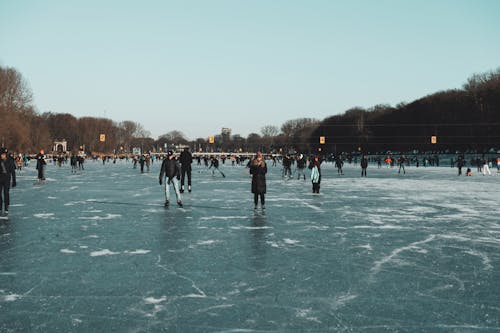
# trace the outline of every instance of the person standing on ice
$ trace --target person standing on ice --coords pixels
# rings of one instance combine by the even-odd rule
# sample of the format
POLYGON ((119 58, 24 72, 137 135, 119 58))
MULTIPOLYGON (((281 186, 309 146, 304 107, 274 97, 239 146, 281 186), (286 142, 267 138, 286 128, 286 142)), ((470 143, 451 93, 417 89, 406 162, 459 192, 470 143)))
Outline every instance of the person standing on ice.
POLYGON ((491 175, 491 171, 490 171, 488 159, 483 154, 482 161, 483 166, 482 169, 483 175, 487 175, 485 174, 491 175))
POLYGON ((306 177, 305 174, 306 160, 303 154, 300 154, 297 158, 297 168, 296 172, 298 176, 298 178, 296 179, 300 180, 301 176, 302 175, 305 182, 306 177))
POLYGON ((7 156, 7 149, 3 148, 0 148, 0 214, 2 209, 2 203, 4 207, 4 214, 8 216, 8 210, 10 202, 9 193, 11 181, 12 181, 12 187, 16 187, 16 176, 15 172, 16 168, 13 159, 7 156))
POLYGON ((161 186, 165 178, 165 197, 166 195, 165 207, 169 207, 170 195, 169 185, 172 184, 176 195, 177 203, 179 207, 183 207, 181 195, 179 189, 179 182, 181 173, 181 169, 180 165, 174 156, 173 152, 170 149, 167 153, 167 158, 163 160, 159 177, 159 183, 161 186))
POLYGON ((456 162, 458 170, 458 176, 462 175, 462 168, 465 164, 465 160, 464 156, 460 155, 459 155, 456 162))
POLYGON ((399 167, 398 173, 399 175, 402 168, 403 170, 404 175, 405 173, 405 169, 404 165, 406 160, 406 157, 403 155, 402 155, 398 158, 397 162, 399 167))
POLYGON ((42 181, 45 180, 44 170, 45 170, 46 163, 46 159, 43 148, 36 156, 37 161, 36 168, 38 171, 38 181, 42 181))
POLYGON ((335 158, 335 165, 338 171, 338 175, 343 175, 343 171, 342 169, 343 165, 343 161, 340 154, 338 154, 335 158))
POLYGON ((311 175, 312 187, 313 193, 315 193, 319 194, 321 178, 321 166, 320 168, 321 161, 320 163, 319 158, 316 154, 311 162, 309 166, 309 169, 311 169, 311 175))
POLYGON ((180 156, 181 170, 181 186, 180 193, 184 193, 185 177, 187 173, 188 191, 189 192, 191 192, 191 188, 192 182, 191 184, 192 172, 192 163, 193 159, 188 147, 187 147, 181 152, 180 156))
POLYGON ((362 169, 361 176, 362 178, 363 176, 365 177, 367 176, 367 172, 368 162, 366 155, 363 154, 362 159, 361 157, 361 162, 360 164, 362 169))
POLYGON ((261 208, 265 209, 266 180, 267 166, 260 150, 250 164, 250 173, 252 176, 251 190, 254 195, 254 208, 257 209, 258 207, 258 200, 260 195, 261 208))

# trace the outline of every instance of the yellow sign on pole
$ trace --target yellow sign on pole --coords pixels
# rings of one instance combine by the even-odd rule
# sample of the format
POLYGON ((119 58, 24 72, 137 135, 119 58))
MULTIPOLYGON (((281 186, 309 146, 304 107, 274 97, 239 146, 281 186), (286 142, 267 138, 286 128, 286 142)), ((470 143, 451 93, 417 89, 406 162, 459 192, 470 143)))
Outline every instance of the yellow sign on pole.
POLYGON ((209 139, 209 143, 212 144, 216 141, 215 140, 214 136, 210 136, 209 139))
POLYGON ((437 136, 431 136, 431 144, 436 144, 437 142, 437 136))
POLYGON ((105 142, 105 134, 100 134, 100 142, 105 142))
POLYGON ((325 136, 320 136, 319 140, 320 144, 325 144, 326 143, 326 139, 325 136))

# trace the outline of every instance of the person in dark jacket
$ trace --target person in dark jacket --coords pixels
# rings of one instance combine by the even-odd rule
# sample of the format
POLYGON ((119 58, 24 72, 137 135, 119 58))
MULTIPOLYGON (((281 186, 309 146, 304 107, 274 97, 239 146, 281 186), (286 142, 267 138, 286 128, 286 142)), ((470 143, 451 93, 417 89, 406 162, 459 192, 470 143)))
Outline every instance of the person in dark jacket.
POLYGON ((37 161, 36 168, 38 171, 38 181, 42 181, 45 180, 44 169, 45 171, 46 161, 46 157, 44 153, 44 152, 43 148, 36 156, 37 161))
POLYGON ((298 178, 296 178, 300 180, 301 176, 302 175, 305 182, 306 177, 305 174, 306 160, 303 154, 299 154, 301 155, 297 156, 297 170, 296 172, 298 176, 298 178))
POLYGON ((164 179, 166 178, 165 185, 165 197, 166 195, 165 207, 169 206, 170 193, 169 189, 169 185, 172 184, 176 195, 177 203, 180 207, 183 207, 181 195, 179 189, 179 183, 181 172, 181 168, 172 151, 167 151, 167 157, 163 161, 159 177, 159 184, 162 185, 164 179))
POLYGON ((291 172, 292 159, 289 154, 286 154, 283 158, 282 165, 283 163, 283 177, 287 177, 292 178, 292 170, 291 172))
POLYGON ((257 154, 250 164, 250 173, 252 176, 252 184, 251 189, 254 196, 254 208, 257 210, 259 195, 262 209, 265 209, 266 180, 265 176, 267 172, 267 166, 261 152, 257 152, 257 154))
POLYGON ((9 193, 11 181, 12 181, 12 188, 16 187, 16 176, 15 171, 16 167, 13 159, 7 156, 7 149, 3 148, 0 148, 0 212, 1 214, 2 204, 4 208, 3 213, 8 216, 10 200, 9 193))
POLYGON ((361 177, 366 177, 367 175, 368 160, 366 156, 367 155, 363 155, 361 159, 361 166, 362 170, 361 177))
POLYGON ((188 147, 187 147, 181 152, 180 156, 181 170, 181 186, 180 193, 184 193, 185 177, 187 173, 188 185, 188 191, 191 192, 191 188, 192 182, 191 184, 192 169, 191 165, 193 160, 192 155, 190 152, 188 147))

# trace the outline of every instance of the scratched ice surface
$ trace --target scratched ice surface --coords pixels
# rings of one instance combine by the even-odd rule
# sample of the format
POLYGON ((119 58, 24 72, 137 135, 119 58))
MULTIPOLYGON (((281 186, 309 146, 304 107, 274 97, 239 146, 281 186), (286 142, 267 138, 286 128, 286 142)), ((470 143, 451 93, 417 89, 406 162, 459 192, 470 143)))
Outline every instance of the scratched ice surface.
POLYGON ((254 211, 247 168, 220 165, 227 178, 194 165, 193 192, 184 194, 185 208, 163 208, 163 190, 157 183, 159 166, 156 162, 149 173, 142 174, 129 163, 106 164, 87 162, 85 171, 72 176, 69 167, 48 166, 46 184, 34 186, 35 172, 32 167, 19 175, 18 188, 12 190, 10 221, 0 221, 0 332, 396 332, 500 332, 500 176, 456 177, 456 168, 409 168, 406 175, 398 175, 396 169, 369 167, 368 178, 360 179, 358 167, 346 166, 345 176, 338 176, 332 165, 323 165, 323 180, 320 195, 311 195, 310 181, 282 180, 280 167, 269 167, 266 211, 254 211))

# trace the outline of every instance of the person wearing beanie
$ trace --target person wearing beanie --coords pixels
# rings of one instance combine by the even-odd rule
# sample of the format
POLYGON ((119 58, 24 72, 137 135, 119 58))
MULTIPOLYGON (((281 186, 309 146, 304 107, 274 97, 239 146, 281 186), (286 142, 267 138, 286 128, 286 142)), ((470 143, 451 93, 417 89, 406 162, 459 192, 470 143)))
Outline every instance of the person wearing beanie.
POLYGON ((167 157, 163 161, 159 177, 159 183, 161 186, 165 179, 165 197, 166 195, 165 207, 168 207, 170 202, 170 184, 172 184, 176 195, 177 203, 179 207, 183 207, 182 200, 179 188, 179 182, 181 174, 181 168, 179 163, 175 158, 173 151, 167 151, 167 157))

